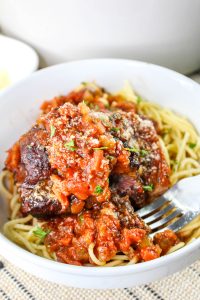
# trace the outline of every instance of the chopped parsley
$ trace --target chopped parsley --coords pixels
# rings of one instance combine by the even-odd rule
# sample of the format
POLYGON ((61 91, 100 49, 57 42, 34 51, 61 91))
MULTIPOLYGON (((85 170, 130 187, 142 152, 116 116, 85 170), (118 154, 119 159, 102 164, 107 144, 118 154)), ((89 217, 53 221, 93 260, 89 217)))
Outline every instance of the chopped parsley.
POLYGON ((102 120, 103 125, 109 127, 110 124, 109 121, 107 117, 103 115, 99 115, 101 116, 98 116, 98 118, 101 122, 102 120))
POLYGON ((136 153, 139 153, 141 151, 139 149, 132 147, 134 148, 124 148, 125 150, 136 153))
POLYGON ((36 227, 36 228, 33 232, 34 235, 38 237, 42 240, 50 233, 50 230, 45 231, 40 227, 36 227))
POLYGON ((100 194, 102 194, 103 190, 103 188, 99 185, 97 185, 95 189, 95 193, 99 195, 100 194))
POLYGON ((112 126, 111 131, 117 132, 121 129, 117 127, 113 127, 112 126))
POLYGON ((64 144, 64 147, 71 151, 75 151, 76 149, 75 145, 74 140, 73 140, 69 141, 69 142, 64 144))
POLYGON ((108 103, 103 105, 106 107, 104 108, 109 108, 110 106, 110 104, 108 103))
POLYGON ((94 104, 93 103, 89 103, 90 110, 91 109, 95 108, 94 107, 94 104))
POLYGON ((195 143, 189 143, 189 147, 192 149, 194 149, 195 148, 197 144, 195 143))
POLYGON ((96 104, 94 107, 94 110, 99 110, 100 109, 99 105, 96 104))
POLYGON ((82 103, 86 105, 88 105, 88 102, 85 100, 83 100, 82 103))
POLYGON ((136 102, 137 100, 137 104, 140 104, 141 103, 143 99, 142 100, 141 96, 138 95, 137 98, 136 102))
POLYGON ((97 148, 93 148, 93 150, 104 150, 109 148, 105 146, 97 148))
POLYGON ((135 153, 139 153, 142 157, 144 157, 150 152, 144 149, 141 149, 141 150, 137 148, 133 147, 134 148, 125 148, 125 150, 135 153))
POLYGON ((147 150, 143 149, 139 151, 141 152, 140 153, 142 157, 146 157, 144 156, 148 155, 149 152, 147 150))
POLYGON ((92 103, 89 104, 90 109, 97 110, 99 110, 99 108, 100 110, 99 105, 92 103))
POLYGON ((113 156, 107 155, 106 158, 110 160, 113 160, 115 158, 113 156))
POLYGON ((79 217, 79 220, 82 225, 84 221, 84 215, 82 213, 79 217))
POLYGON ((149 184, 151 185, 147 185, 143 186, 143 189, 146 191, 151 191, 149 192, 153 191, 154 187, 153 184, 149 184))
POLYGON ((56 129, 53 125, 50 125, 50 138, 51 138, 55 135, 56 129))

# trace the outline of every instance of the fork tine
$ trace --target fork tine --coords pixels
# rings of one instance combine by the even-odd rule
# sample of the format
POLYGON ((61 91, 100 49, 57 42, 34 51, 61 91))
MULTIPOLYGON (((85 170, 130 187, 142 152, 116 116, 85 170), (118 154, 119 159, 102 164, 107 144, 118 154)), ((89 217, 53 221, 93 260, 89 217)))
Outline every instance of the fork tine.
POLYGON ((173 204, 169 204, 168 206, 160 210, 156 213, 150 216, 145 219, 145 216, 143 219, 145 222, 146 223, 148 224, 152 222, 157 220, 157 219, 161 217, 168 212, 174 208, 175 208, 175 205, 173 204))
POLYGON ((179 230, 194 219, 198 214, 199 213, 195 213, 193 212, 189 211, 187 212, 176 221, 165 228, 168 229, 169 229, 176 232, 177 231, 179 230))
POLYGON ((150 225, 150 227, 153 231, 154 230, 164 225, 173 219, 177 216, 181 214, 182 212, 182 210, 178 209, 177 210, 171 213, 171 214, 164 218, 150 225))
POLYGON ((163 204, 167 203, 167 200, 163 197, 161 197, 159 198, 149 205, 148 205, 141 209, 136 211, 137 214, 141 217, 142 217, 148 214, 153 212, 155 210, 162 206, 163 204))

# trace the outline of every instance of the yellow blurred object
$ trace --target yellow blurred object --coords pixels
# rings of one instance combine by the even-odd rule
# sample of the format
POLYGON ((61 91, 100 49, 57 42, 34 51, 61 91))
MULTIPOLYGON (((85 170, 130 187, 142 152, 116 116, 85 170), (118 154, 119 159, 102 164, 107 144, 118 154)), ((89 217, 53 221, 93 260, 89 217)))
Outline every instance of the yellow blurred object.
POLYGON ((10 80, 8 72, 5 70, 0 70, 0 90, 6 87, 10 84, 10 80))

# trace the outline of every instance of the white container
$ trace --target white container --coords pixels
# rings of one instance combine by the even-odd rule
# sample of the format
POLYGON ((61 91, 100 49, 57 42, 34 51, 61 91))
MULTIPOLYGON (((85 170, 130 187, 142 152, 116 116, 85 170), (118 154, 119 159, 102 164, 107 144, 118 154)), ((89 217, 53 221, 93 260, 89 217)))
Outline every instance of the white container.
POLYGON ((16 1, 10 0, 0 0, 0 25, 3 31, 7 34, 18 38, 27 42, 35 48, 41 56, 42 60, 42 65, 48 65, 78 59, 103 57, 136 59, 154 63, 169 67, 183 73, 189 73, 200 68, 200 0, 194 0, 85 0, 87 1, 79 0, 20 0, 16 1))
MULTIPOLYGON (((5 156, 5 150, 9 148, 19 137, 23 133, 27 131, 34 122, 39 112, 39 106, 44 100, 49 99, 57 95, 66 94, 81 82, 96 80, 97 83, 111 91, 118 91, 122 87, 124 80, 128 80, 137 92, 142 96, 150 100, 158 103, 188 117, 200 132, 200 85, 178 73, 153 65, 139 62, 124 60, 102 60, 90 60, 67 63, 52 67, 36 72, 26 79, 9 88, 0 95, 0 166, 2 169, 5 156)), ((151 261, 134 265, 119 267, 109 267, 105 268, 99 267, 83 267, 63 264, 45 259, 32 254, 16 245, 11 242, 0 233, 0 254, 9 260, 14 264, 31 273, 37 276, 54 282, 76 287, 85 288, 97 288, 101 289, 130 287, 160 279, 182 269, 190 264, 200 257, 200 239, 173 253, 151 261)), ((0 232, 6 217, 6 201, 4 202, 0 198, 0 232)))
POLYGON ((17 40, 10 38, 4 36, 0 34, 0 72, 4 72, 8 78, 8 85, 16 82, 24 78, 29 75, 33 72, 38 69, 39 59, 37 53, 29 46, 17 40))

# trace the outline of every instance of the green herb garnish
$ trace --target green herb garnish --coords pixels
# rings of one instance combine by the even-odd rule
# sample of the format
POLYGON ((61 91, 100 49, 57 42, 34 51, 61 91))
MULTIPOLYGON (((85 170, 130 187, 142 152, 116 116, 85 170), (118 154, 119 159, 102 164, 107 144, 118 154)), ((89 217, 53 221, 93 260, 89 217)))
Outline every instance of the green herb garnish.
POLYGON ((150 185, 143 186, 143 189, 146 191, 151 191, 149 192, 153 191, 154 186, 152 185, 154 184, 150 184, 150 185))
POLYGON ((94 110, 99 110, 100 109, 99 105, 96 104, 94 107, 94 110))
POLYGON ((109 148, 105 146, 104 147, 94 148, 92 149, 95 150, 104 150, 109 148))
POLYGON ((110 160, 114 159, 114 157, 109 155, 107 155, 106 158, 110 160))
POLYGON ((188 144, 191 149, 194 149, 195 148, 197 144, 195 143, 190 143, 188 144))
POLYGON ((50 125, 50 132, 51 130, 50 134, 50 138, 51 138, 55 135, 56 129, 53 125, 50 125))
POLYGON ((110 107, 109 103, 105 104, 104 103, 105 108, 109 108, 110 107))
POLYGON ((44 231, 41 227, 37 227, 36 230, 33 231, 33 234, 38 237, 42 240, 50 233, 50 230, 44 231))
POLYGON ((124 148, 125 150, 136 153, 139 153, 141 151, 139 149, 132 147, 134 148, 124 148))
POLYGON ((97 110, 99 110, 100 107, 96 104, 92 103, 89 104, 90 109, 97 110))
POLYGON ((138 95, 137 98, 136 102, 137 100, 137 104, 140 104, 141 103, 143 99, 142 100, 141 96, 138 95))
POLYGON ((74 140, 73 140, 69 141, 69 142, 64 144, 64 147, 71 151, 75 151, 76 149, 75 145, 74 140))
POLYGON ((83 224, 84 220, 84 215, 82 213, 79 217, 80 223, 83 224))
POLYGON ((98 116, 98 119, 102 121, 103 122, 107 122, 108 120, 107 116, 103 115, 103 112, 102 115, 98 116))
POLYGON ((103 192, 103 188, 99 185, 97 185, 95 189, 95 193, 97 194, 101 194, 103 192))
POLYGON ((121 129, 117 127, 113 127, 112 129, 111 127, 111 131, 112 131, 116 132, 120 130, 121 129))
POLYGON ((84 100, 81 102, 86 105, 88 105, 88 102, 84 100))
POLYGON ((145 157, 149 152, 147 150, 143 149, 139 151, 141 152, 140 153, 142 157, 145 157))
POLYGON ((145 157, 149 152, 147 150, 143 149, 141 150, 137 148, 133 147, 134 148, 125 148, 125 150, 136 153, 138 153, 143 157, 145 157))

